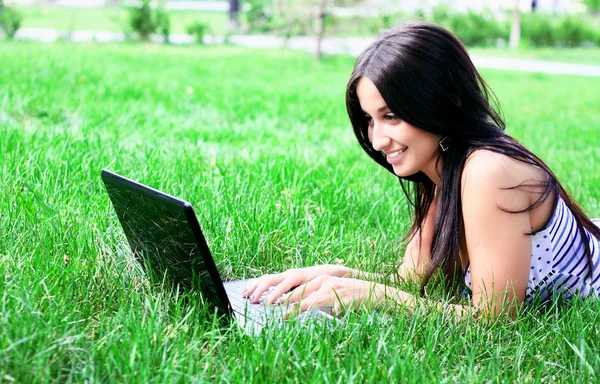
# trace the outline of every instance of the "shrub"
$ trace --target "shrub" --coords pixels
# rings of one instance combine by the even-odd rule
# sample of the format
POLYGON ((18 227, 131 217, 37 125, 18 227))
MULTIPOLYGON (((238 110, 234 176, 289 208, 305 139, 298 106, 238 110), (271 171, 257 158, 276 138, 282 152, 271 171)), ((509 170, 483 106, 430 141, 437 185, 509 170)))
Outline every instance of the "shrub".
POLYGON ((11 8, 4 6, 0 12, 0 26, 8 38, 12 39, 20 28, 22 21, 22 17, 20 13, 11 8))
POLYGON ((432 9, 432 13, 431 20, 434 23, 444 27, 449 28, 450 13, 449 8, 445 5, 438 5, 432 9))
POLYGON ((159 8, 154 11, 153 10, 150 5, 150 0, 141 0, 141 3, 139 7, 129 7, 129 20, 132 30, 137 33, 140 39, 144 41, 148 41, 153 33, 158 32, 165 37, 165 42, 168 42, 168 36, 170 32, 170 22, 168 14, 164 10, 159 8))
POLYGON ((140 39, 146 41, 150 39, 151 34, 156 31, 156 27, 153 20, 152 15, 152 10, 150 4, 150 0, 142 0, 140 7, 129 7, 129 19, 132 30, 138 33, 140 39))
POLYGON ((559 36, 559 41, 566 46, 580 46, 585 41, 594 41, 594 34, 592 28, 588 24, 573 16, 568 16, 563 18, 559 25, 557 32, 559 36))
POLYGON ((528 15, 522 15, 521 24, 521 37, 525 40, 529 41, 533 46, 553 46, 557 44, 558 36, 557 23, 553 21, 552 17, 548 15, 538 14, 530 14, 528 15))
MULTIPOLYGON (((357 15, 339 17, 329 13, 325 15, 324 20, 325 24, 324 28, 327 35, 352 35, 361 36, 376 35, 383 29, 391 28, 395 24, 391 15, 384 19, 381 17, 363 16, 357 15), (381 23, 383 19, 385 23, 381 23)), ((310 30, 308 25, 304 25, 303 29, 299 27, 296 28, 296 34, 309 34, 310 30)))
POLYGON ((592 12, 600 12, 600 0, 583 0, 584 4, 588 7, 588 10, 592 12))
POLYGON ((199 44, 203 44, 203 39, 206 32, 208 28, 207 25, 201 22, 195 22, 187 27, 187 33, 195 37, 195 41, 199 44))
POLYGON ((444 6, 439 6, 432 9, 431 21, 450 30, 467 46, 481 46, 494 45, 498 39, 508 39, 509 30, 507 26, 497 21, 492 14, 477 13, 472 11, 465 13, 453 12, 444 6))
MULTIPOLYGON (((460 25, 466 25, 464 33, 462 31, 464 41, 469 45, 476 46, 495 45, 497 39, 508 40, 509 31, 507 27, 499 22, 490 14, 480 14, 473 12, 468 12, 460 21, 459 19, 460 25)), ((455 24, 455 29, 458 29, 459 36, 461 32, 459 26, 455 24)))
MULTIPOLYGON (((586 42, 592 42, 600 46, 600 30, 594 27, 592 21, 588 18, 577 16, 554 16, 547 14, 521 14, 521 36, 524 43, 533 46, 554 46, 558 45, 569 46, 579 46, 586 42)), ((462 13, 454 12, 443 6, 438 6, 433 9, 430 20, 450 30, 459 37, 466 46, 478 46, 493 45, 498 39, 509 40, 510 22, 499 22, 490 14, 484 14, 472 12, 462 13)))
POLYGON ((272 6, 272 2, 268 0, 247 0, 247 2, 250 6, 250 8, 246 13, 246 19, 248 23, 251 32, 267 32, 273 29, 272 22, 273 24, 272 6))
POLYGON ((430 21, 450 30, 467 46, 480 46, 495 45, 497 40, 502 39, 507 40, 509 33, 509 27, 505 24, 498 22, 491 13, 478 13, 471 11, 464 13, 451 11, 447 6, 440 5, 433 8, 430 21))
POLYGON ((534 15, 523 15, 521 26, 522 38, 527 41, 533 46, 579 46, 586 42, 591 42, 600 45, 598 35, 600 31, 596 32, 594 27, 590 19, 579 16, 564 16, 562 17, 540 14, 534 15))

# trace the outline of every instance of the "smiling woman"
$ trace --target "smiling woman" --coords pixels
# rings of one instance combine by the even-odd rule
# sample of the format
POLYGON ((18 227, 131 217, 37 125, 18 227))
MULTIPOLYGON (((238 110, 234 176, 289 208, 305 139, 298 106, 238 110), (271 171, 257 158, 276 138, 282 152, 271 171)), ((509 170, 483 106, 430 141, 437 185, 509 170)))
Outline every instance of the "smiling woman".
MULTIPOLYGON (((423 293, 437 271, 442 271, 442 285, 451 293, 472 296, 472 309, 493 317, 503 312, 511 314, 524 302, 551 301, 558 295, 583 297, 600 294, 600 222, 590 220, 565 190, 545 163, 504 131, 505 124, 490 102, 492 94, 474 66, 461 42, 445 29, 430 23, 407 23, 385 33, 364 51, 357 61, 347 87, 346 100, 347 110, 358 141, 369 156, 399 178, 403 190, 415 209, 404 261, 398 272, 398 278, 419 282, 423 293)), ((266 302, 291 301, 301 311, 313 306, 333 305, 335 311, 349 304, 373 304, 388 298, 410 307, 423 300, 398 289, 374 282, 374 277, 349 268, 334 266, 318 266, 264 276, 248 287, 245 295, 255 302, 268 287, 275 286, 266 302), (296 287, 289 295, 281 294, 296 287)), ((467 308, 453 305, 451 309, 460 315, 467 308)))
POLYGON ((436 134, 420 129, 401 119, 391 111, 375 85, 368 77, 362 77, 357 84, 356 92, 361 102, 361 109, 364 113, 368 126, 368 138, 373 148, 385 156, 386 160, 392 167, 396 175, 406 177, 422 171, 432 180, 439 182, 439 177, 434 160, 438 157, 440 138, 436 134))

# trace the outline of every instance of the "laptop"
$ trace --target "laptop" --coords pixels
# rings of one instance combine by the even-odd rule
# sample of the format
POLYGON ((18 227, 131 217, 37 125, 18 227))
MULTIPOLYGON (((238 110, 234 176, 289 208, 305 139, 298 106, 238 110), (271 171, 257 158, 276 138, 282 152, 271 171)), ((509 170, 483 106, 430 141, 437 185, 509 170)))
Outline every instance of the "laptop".
MULTIPOLYGON (((250 280, 242 280, 223 282, 218 271, 194 211, 190 203, 104 169, 100 174, 134 256, 142 265, 145 271, 156 278, 166 280, 178 289, 198 291, 204 301, 226 321, 235 321, 249 333, 259 332, 268 324, 280 325, 284 323, 283 316, 288 307, 284 305, 274 305, 266 306, 261 304, 273 287, 265 292, 257 304, 251 303, 241 295, 250 280)), ((326 318, 337 321, 326 307, 310 311, 300 316, 302 323, 312 319, 326 318)))

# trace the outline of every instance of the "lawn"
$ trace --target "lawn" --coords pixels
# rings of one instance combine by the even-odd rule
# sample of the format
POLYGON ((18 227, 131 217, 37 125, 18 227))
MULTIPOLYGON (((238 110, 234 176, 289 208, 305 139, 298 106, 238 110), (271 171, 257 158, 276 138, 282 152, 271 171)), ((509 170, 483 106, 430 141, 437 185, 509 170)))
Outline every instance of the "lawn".
MULTIPOLYGON (((84 30, 126 32, 130 30, 128 13, 126 7, 84 8, 59 7, 51 6, 19 6, 15 7, 23 16, 23 28, 51 28, 66 31, 84 30)), ((224 35, 227 26, 228 16, 226 12, 180 11, 172 10, 168 12, 171 24, 171 33, 185 33, 188 26, 197 22, 205 23, 208 27, 207 34, 224 35)))
MULTIPOLYGON (((307 54, 282 50, 253 51, 235 47, 178 47, 154 45, 41 44, 17 42, 0 44, 0 183, 3 187, 0 214, 0 380, 22 382, 283 382, 595 382, 600 377, 600 300, 591 300, 554 307, 544 313, 529 311, 513 321, 503 320, 492 324, 466 319, 457 322, 429 308, 413 314, 392 308, 386 316, 360 312, 348 314, 343 327, 309 329, 296 323, 251 338, 235 327, 219 328, 204 304, 191 297, 175 296, 150 284, 127 252, 124 236, 99 178, 103 166, 192 202, 225 281, 293 267, 339 262, 373 272, 390 273, 401 261, 404 234, 409 225, 408 205, 396 180, 367 158, 354 139, 344 108, 344 90, 354 59, 333 56, 318 64, 307 54)), ((497 93, 511 133, 547 162, 569 190, 593 217, 600 217, 600 78, 484 71, 483 75, 497 93)))

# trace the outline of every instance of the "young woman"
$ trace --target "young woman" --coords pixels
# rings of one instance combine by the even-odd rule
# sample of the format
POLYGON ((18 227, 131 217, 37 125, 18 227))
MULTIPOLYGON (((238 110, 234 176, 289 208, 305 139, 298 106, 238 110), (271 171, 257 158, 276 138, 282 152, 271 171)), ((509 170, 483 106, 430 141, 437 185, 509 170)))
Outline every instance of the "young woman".
MULTIPOLYGON (((422 292, 439 270, 446 288, 470 293, 474 309, 492 316, 534 300, 550 300, 558 293, 583 297, 600 294, 600 221, 591 221, 566 192, 548 167, 541 160, 504 132, 504 122, 490 104, 490 92, 458 39, 446 30, 433 24, 413 22, 404 24, 383 34, 363 52, 357 61, 347 87, 346 100, 347 110, 358 141, 371 158, 399 177, 404 191, 414 207, 414 215, 404 261, 398 272, 400 278, 413 280, 421 284, 422 292)), ((372 276, 341 266, 323 265, 266 275, 249 285, 243 295, 255 303, 269 287, 275 287, 266 299, 267 303, 289 301, 300 312, 312 307, 333 305, 335 311, 348 304, 372 304, 387 298, 411 307, 421 299, 395 288, 371 281, 372 276)), ((455 304, 451 309, 460 315, 466 309, 455 304)))

